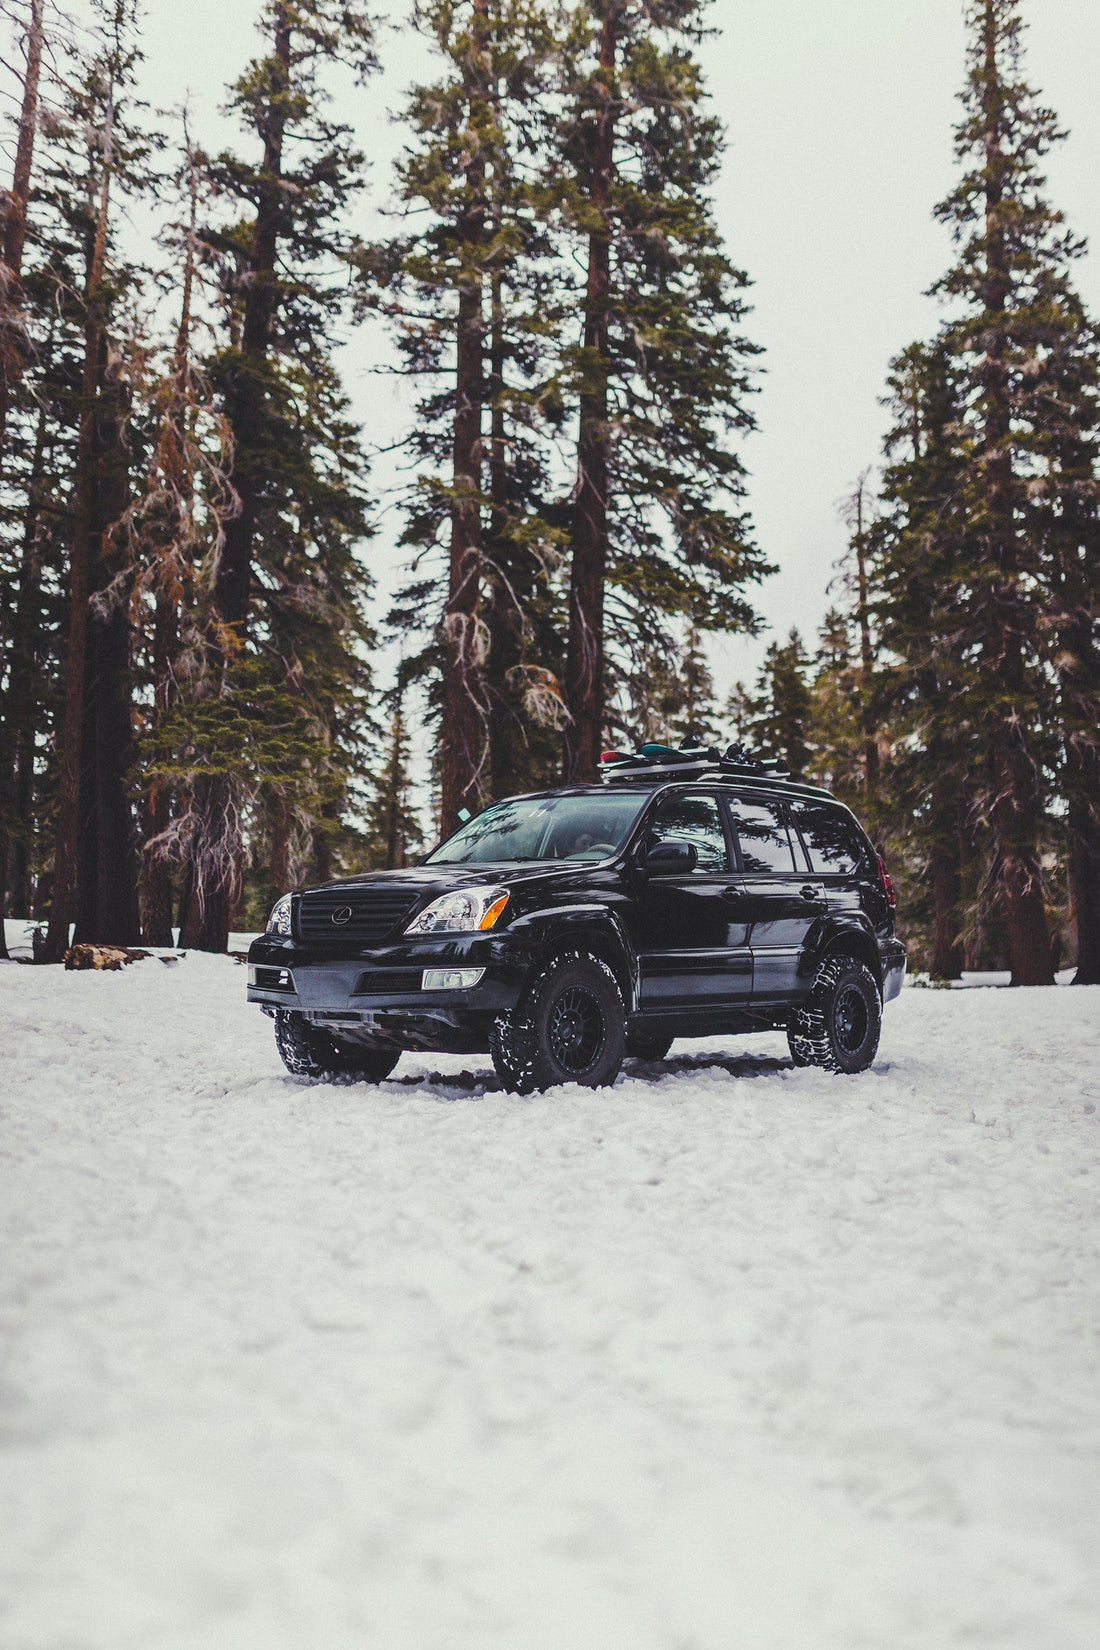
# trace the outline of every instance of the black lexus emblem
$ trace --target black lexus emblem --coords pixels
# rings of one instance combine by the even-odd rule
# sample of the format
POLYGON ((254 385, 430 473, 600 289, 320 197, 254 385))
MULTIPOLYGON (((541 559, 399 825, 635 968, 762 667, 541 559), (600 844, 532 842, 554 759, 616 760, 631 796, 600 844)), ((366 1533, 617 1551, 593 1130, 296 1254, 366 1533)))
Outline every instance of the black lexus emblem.
POLYGON ((331 919, 332 923, 339 926, 346 925, 352 918, 353 912, 351 906, 344 906, 333 911, 331 919))

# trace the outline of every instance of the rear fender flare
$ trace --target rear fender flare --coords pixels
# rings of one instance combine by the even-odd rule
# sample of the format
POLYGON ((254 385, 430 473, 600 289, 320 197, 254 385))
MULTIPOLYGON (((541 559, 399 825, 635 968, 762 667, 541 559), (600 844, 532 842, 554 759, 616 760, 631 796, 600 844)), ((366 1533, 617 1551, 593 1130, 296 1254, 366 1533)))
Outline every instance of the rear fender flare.
POLYGON ((838 954, 850 955, 866 965, 874 978, 881 997, 883 986, 883 969, 878 943, 872 930, 854 917, 827 919, 812 930, 799 963, 799 976, 812 980, 825 957, 838 954))

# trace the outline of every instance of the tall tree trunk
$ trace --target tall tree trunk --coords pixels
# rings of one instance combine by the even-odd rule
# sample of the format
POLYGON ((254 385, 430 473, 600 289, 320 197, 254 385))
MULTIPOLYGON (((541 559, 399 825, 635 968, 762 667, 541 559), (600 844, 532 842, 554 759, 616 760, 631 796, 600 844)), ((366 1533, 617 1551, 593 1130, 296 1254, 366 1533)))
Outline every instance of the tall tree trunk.
POLYGON ((389 769, 390 779, 386 817, 386 864, 388 869, 402 869, 406 864, 404 832, 402 826, 405 780, 402 758, 404 739, 403 691, 399 682, 394 706, 389 769))
POLYGON ((133 747, 133 707, 128 589, 117 589, 116 580, 125 576, 124 559, 109 533, 126 509, 129 492, 129 457, 125 436, 129 397, 118 358, 105 332, 101 341, 101 371, 96 408, 94 465, 95 483, 91 583, 85 677, 85 718, 82 742, 82 828, 80 834, 76 939, 81 942, 132 945, 140 940, 135 823, 129 792, 133 747))
MULTIPOLYGON (((189 183, 189 215, 180 309, 173 363, 173 388, 158 453, 169 503, 161 564, 158 573, 153 642, 153 730, 155 738, 167 722, 175 697, 173 669, 179 640, 179 608, 190 569, 184 566, 185 551, 184 500, 192 497, 194 480, 188 448, 188 421, 190 414, 188 380, 190 368, 198 204, 198 191, 195 158, 186 121, 184 127, 189 183)), ((173 892, 170 858, 164 839, 171 824, 171 790, 168 780, 158 776, 150 781, 145 799, 145 854, 142 926, 146 943, 164 946, 172 945, 173 892)))
POLYGON ((288 892, 291 887, 290 855, 292 836, 292 818, 282 798, 276 797, 273 802, 272 821, 272 837, 269 874, 271 884, 281 894, 288 892))
POLYGON ((239 839, 239 829, 231 786, 223 776, 217 774, 201 778, 196 784, 192 802, 196 823, 190 844, 185 880, 185 897, 181 903, 179 944, 188 949, 223 952, 228 948, 231 909, 237 898, 235 882, 240 864, 233 856, 233 842, 239 839))
MULTIPOLYGON (((11 837, 8 860, 0 853, 0 880, 8 865, 12 915, 31 917, 31 826, 33 806, 36 726, 42 701, 39 673, 40 612, 42 577, 39 538, 43 487, 52 452, 47 400, 44 396, 39 407, 25 506, 8 693, 0 714, 0 792, 10 791, 9 817, 18 825, 11 837)), ((53 313, 44 349, 47 358, 52 356, 55 323, 53 313)), ((0 884, 0 920, 4 913, 5 887, 0 884)), ((0 829, 4 811, 4 796, 0 794, 0 829)))
POLYGON ((953 980, 961 978, 964 959, 959 916, 962 893, 962 882, 959 852, 958 808, 952 781, 943 777, 933 780, 932 811, 932 880, 934 917, 933 944, 930 972, 934 979, 953 980))
POLYGON ((1095 799, 1091 805, 1080 796, 1069 804, 1067 823, 1070 843, 1070 877, 1076 925, 1077 949, 1074 985, 1100 985, 1100 774, 1093 761, 1092 788, 1095 799))
POLYGON ((491 509, 489 539, 486 688, 489 746, 489 790, 495 800, 516 790, 522 731, 516 712, 512 672, 522 663, 524 622, 515 589, 516 563, 515 546, 509 540, 509 480, 504 399, 505 346, 501 276, 494 272, 491 285, 490 390, 491 405, 489 467, 491 509))
POLYGON ((864 504, 865 474, 860 477, 856 492, 856 531, 854 540, 857 572, 857 614, 860 639, 860 707, 864 744, 863 757, 865 788, 868 801, 873 802, 878 793, 880 764, 877 736, 870 699, 870 692, 873 675, 874 655, 870 625, 867 547, 864 524, 864 504))
POLYGON ((250 602, 253 545, 261 493, 267 414, 265 381, 277 300, 276 268, 284 206, 282 183, 283 153, 290 83, 292 25, 289 5, 281 1, 277 9, 273 43, 279 74, 274 96, 266 113, 264 167, 267 184, 259 200, 248 261, 240 344, 241 358, 226 406, 234 441, 234 461, 231 478, 240 506, 225 523, 224 542, 218 566, 215 596, 219 617, 232 630, 237 646, 243 646, 250 602))
POLYGON ((1066 744, 1065 787, 1070 854, 1069 859, 1070 885, 1076 925, 1077 951, 1074 984, 1100 984, 1100 764, 1095 713, 1096 684, 1100 676, 1091 612, 1085 602, 1074 604, 1071 619, 1060 653, 1060 674, 1063 699, 1070 728, 1066 744))
MULTIPOLYGON (((277 67, 273 94, 263 116, 265 184, 258 203, 245 280, 239 358, 225 408, 232 435, 234 458, 230 480, 238 501, 236 513, 227 520, 213 594, 219 637, 211 644, 213 677, 219 681, 246 645, 251 593, 253 547, 262 492, 267 424, 266 380, 277 299, 276 270, 284 205, 282 174, 284 141, 290 98, 293 9, 285 0, 279 0, 274 16, 273 55, 277 67)), ((181 942, 194 949, 221 952, 227 949, 231 912, 239 900, 241 857, 237 808, 230 779, 214 773, 196 784, 193 802, 197 823, 191 842, 192 873, 190 895, 181 942)))
MULTIPOLYGON (((38 95, 43 39, 44 0, 33 0, 25 37, 26 63, 11 190, 2 202, 3 233, 0 245, 0 453, 0 472, 6 451, 6 429, 12 395, 21 378, 28 349, 21 313, 21 280, 34 141, 37 122, 38 95)), ((8 957, 4 924, 10 875, 13 884, 19 880, 15 865, 16 845, 26 827, 26 819, 14 812, 14 769, 16 758, 11 741, 19 742, 21 733, 9 722, 6 739, 0 731, 0 957, 8 957), (20 819, 20 826, 13 841, 9 820, 20 819)), ((15 694, 23 690, 22 685, 13 683, 15 694)), ((13 675, 18 663, 13 659, 11 668, 13 675)))
POLYGON ((610 252, 610 195, 614 156, 615 116, 613 77, 616 63, 618 6, 609 2, 602 18, 599 54, 599 107, 593 133, 590 204, 595 225, 589 236, 584 325, 583 380, 579 411, 577 492, 572 525, 568 642, 564 685, 568 719, 565 732, 564 777, 569 783, 593 780, 597 777, 604 721, 604 589, 608 549, 609 434, 608 419, 610 252))
POLYGON ((33 734, 24 729, 18 736, 12 792, 15 816, 22 824, 22 830, 13 837, 10 845, 8 903, 12 918, 29 920, 33 913, 33 857, 32 816, 34 804, 34 747, 33 734))
POLYGON ((994 834, 1012 985, 1053 985, 1052 953, 1044 906, 1038 838, 1040 807, 1037 767, 1030 750, 1025 710, 1027 667, 1016 623, 1018 552, 1014 504, 1011 407, 1009 382, 1007 305, 1012 289, 1001 179, 1001 133, 1004 97, 996 54, 997 32, 994 4, 987 0, 985 19, 986 148, 985 177, 986 264, 983 299, 986 316, 986 346, 983 367, 984 432, 983 477, 986 555, 995 576, 987 599, 983 668, 1000 689, 992 707, 989 734, 994 793, 990 814, 994 834))
POLYGON ((35 137, 37 125, 40 75, 44 31, 43 18, 45 0, 31 0, 31 12, 25 35, 26 62, 11 189, 3 205, 2 266, 0 270, 0 468, 5 454, 7 420, 13 393, 22 375, 26 354, 26 344, 20 311, 22 266, 35 137))
POLYGON ((43 962, 61 962, 68 947, 70 927, 76 911, 85 678, 95 490, 94 472, 96 405, 103 324, 101 312, 103 279, 105 273, 113 141, 114 105, 110 97, 103 137, 102 167, 85 294, 84 353, 68 600, 69 610, 68 649, 65 672, 65 700, 59 752, 55 846, 49 928, 38 957, 43 962))
POLYGON ((483 372, 483 284, 481 266, 486 224, 485 161, 479 132, 487 113, 488 91, 483 65, 488 37, 487 0, 474 0, 469 76, 468 159, 465 171, 465 206, 459 226, 464 268, 460 272, 456 337, 456 388, 453 434, 453 488, 448 593, 441 633, 444 659, 440 750, 441 828, 445 836, 457 826, 460 810, 476 811, 482 799, 485 758, 485 718, 480 607, 483 372))
POLYGON ((321 809, 321 824, 313 828, 311 842, 313 869, 313 881, 318 882, 327 882, 333 879, 335 872, 333 848, 333 833, 324 827, 335 824, 338 818, 338 803, 331 799, 324 802, 321 809))
MULTIPOLYGON (((957 810, 957 857, 961 890, 960 911, 973 913, 979 901, 983 869, 982 848, 977 840, 969 807, 964 802, 957 810)), ((975 972, 983 966, 984 925, 969 919, 964 928, 962 940, 962 965, 964 972, 975 972)))
MULTIPOLYGON (((171 865, 162 840, 171 823, 171 800, 168 781, 156 777, 150 783, 146 793, 144 812, 145 859, 143 885, 142 930, 145 943, 158 946, 171 946, 173 905, 171 865)), ((162 589, 157 594, 154 619, 153 654, 153 734, 163 727, 172 699, 171 668, 178 637, 178 612, 175 600, 162 589)))

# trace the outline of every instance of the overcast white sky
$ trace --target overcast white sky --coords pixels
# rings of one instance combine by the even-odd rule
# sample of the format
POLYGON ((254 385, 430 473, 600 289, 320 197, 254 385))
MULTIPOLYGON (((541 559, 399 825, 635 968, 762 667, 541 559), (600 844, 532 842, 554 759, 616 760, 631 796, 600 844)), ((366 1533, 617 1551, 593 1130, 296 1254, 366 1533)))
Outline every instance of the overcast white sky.
MULTIPOLYGON (((761 429, 744 447, 759 543, 781 571, 760 590, 759 608, 776 633, 797 624, 811 636, 824 611, 831 566, 844 547, 836 501, 877 457, 885 417, 878 403, 891 355, 935 326, 936 306, 922 295, 951 257, 948 235, 930 216, 955 175, 951 138, 964 71, 962 0, 714 0, 711 15, 717 33, 703 53, 714 102, 728 128, 728 151, 717 198, 718 217, 731 255, 754 281, 749 332, 767 350, 756 410, 761 429)), ((1097 251, 1078 266, 1077 282, 1094 312, 1100 312, 1100 7, 1095 0, 1026 0, 1028 73, 1071 132, 1049 161, 1050 193, 1075 228, 1098 242, 1097 251)), ((214 147, 232 135, 217 114, 223 89, 255 51, 255 0, 147 0, 145 95, 163 108, 192 95, 197 136, 214 147)), ((373 163, 371 200, 382 204, 400 135, 389 116, 400 107, 402 89, 419 71, 422 48, 397 27, 382 40, 386 72, 339 111, 355 123, 373 163)), ((401 404, 371 372, 373 342, 364 336, 350 343, 346 364, 349 386, 369 441, 386 444, 401 404)), ((733 640, 716 650, 722 685, 753 671, 764 644, 733 640)), ((379 570, 396 566, 397 518, 388 513, 370 560, 379 570)), ((395 3, 389 13, 398 24, 406 9, 395 3)))

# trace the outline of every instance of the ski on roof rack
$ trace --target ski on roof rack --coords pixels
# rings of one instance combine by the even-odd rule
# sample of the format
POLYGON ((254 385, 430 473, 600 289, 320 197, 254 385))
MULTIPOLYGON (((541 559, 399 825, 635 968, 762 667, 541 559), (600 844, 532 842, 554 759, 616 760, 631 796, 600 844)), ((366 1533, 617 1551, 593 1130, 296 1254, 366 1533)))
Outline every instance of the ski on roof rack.
POLYGON ((740 743, 732 743, 723 754, 716 747, 686 742, 678 748, 656 743, 645 743, 633 754, 611 750, 603 752, 601 758, 601 774, 606 782, 649 779, 661 782, 699 777, 704 774, 754 776, 759 778, 788 779, 791 772, 782 760, 764 761, 740 743))

